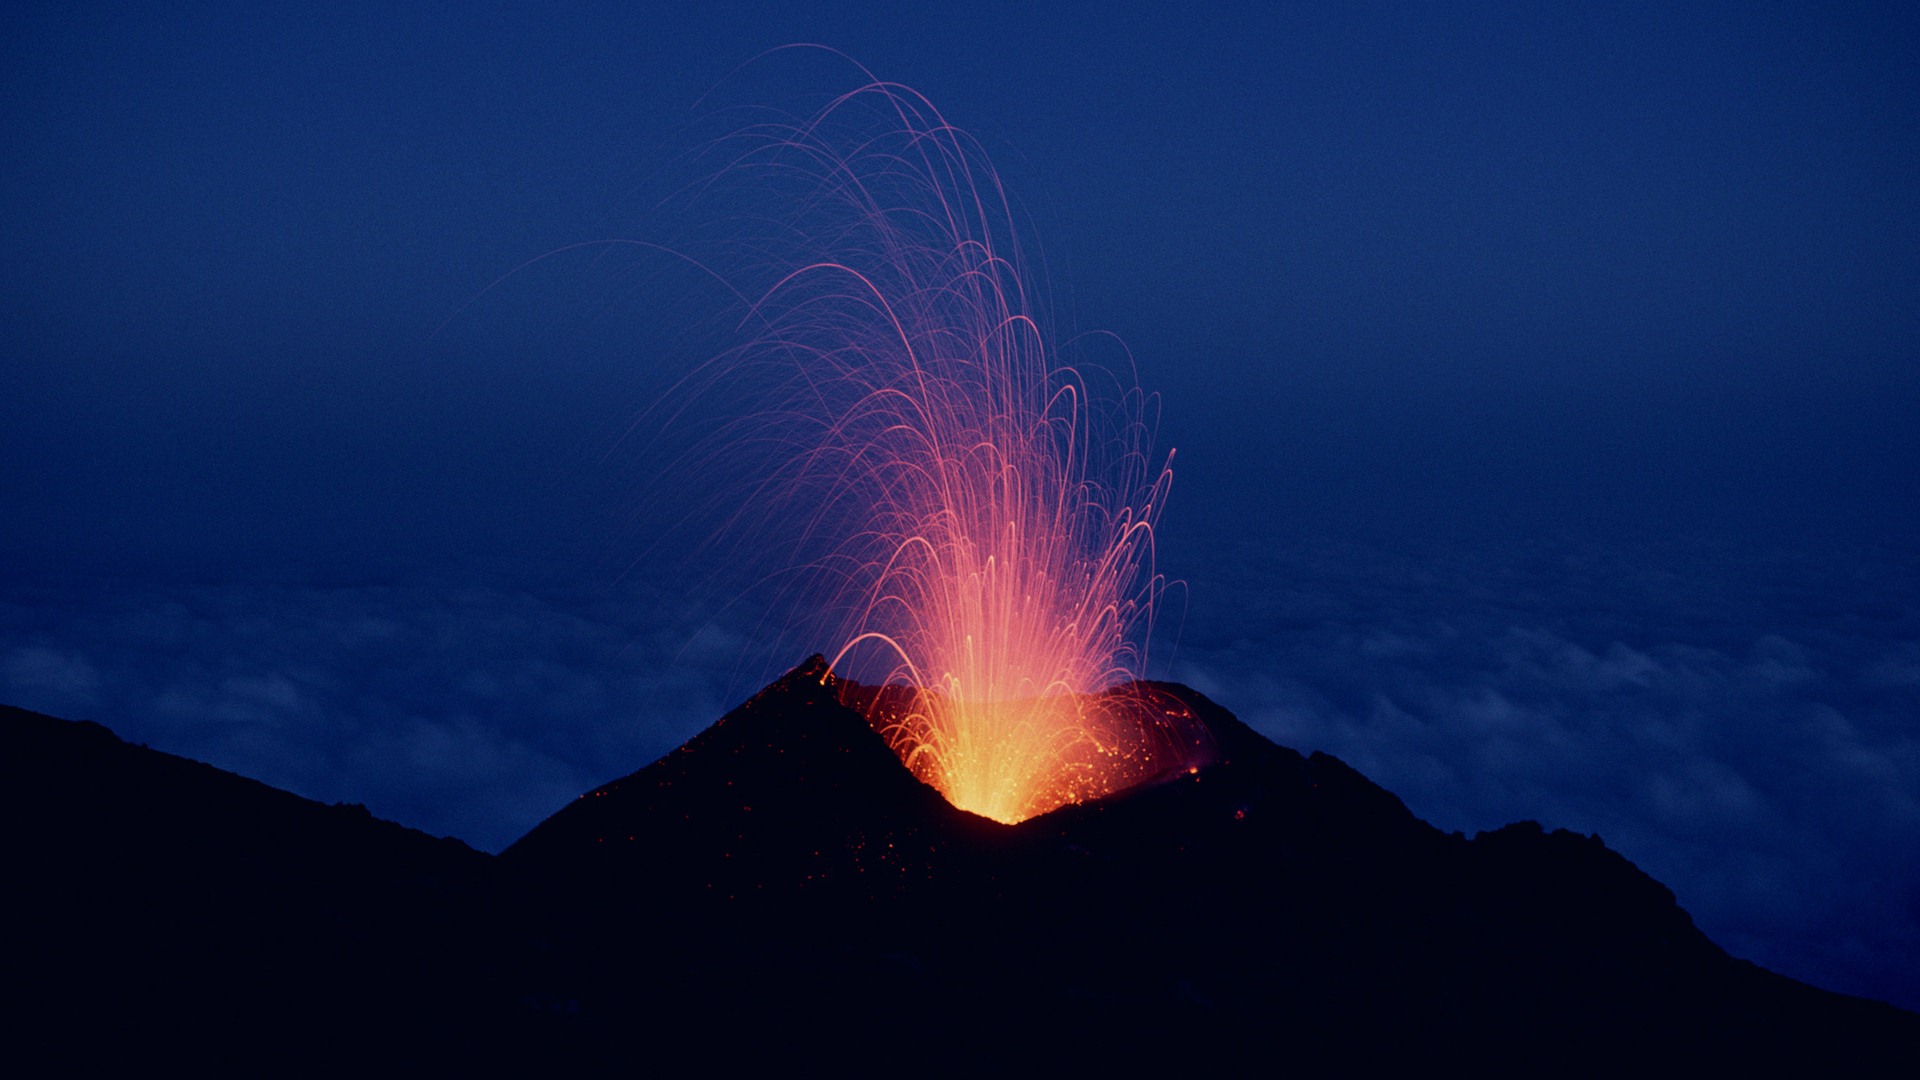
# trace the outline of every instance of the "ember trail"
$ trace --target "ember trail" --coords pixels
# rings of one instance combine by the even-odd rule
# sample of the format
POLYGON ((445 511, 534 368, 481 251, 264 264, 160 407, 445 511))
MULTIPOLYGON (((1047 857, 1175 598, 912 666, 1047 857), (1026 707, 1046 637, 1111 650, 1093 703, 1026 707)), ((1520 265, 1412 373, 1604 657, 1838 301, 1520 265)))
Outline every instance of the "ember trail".
POLYGON ((782 576, 782 605, 813 640, 838 642, 830 661, 838 674, 885 689, 858 702, 907 767, 961 808, 1009 823, 1185 768, 1198 759, 1206 735, 1184 707, 1140 683, 1156 606, 1167 584, 1154 567, 1154 529, 1171 486, 1170 458, 1152 459, 1151 398, 1102 367, 1062 361, 1006 195, 984 151, 911 89, 874 80, 810 113, 758 122, 715 144, 719 168, 697 198, 709 202, 744 184, 772 200, 778 229, 741 235, 725 257, 765 275, 744 289, 746 341, 702 369, 697 387, 735 404, 735 418, 711 433, 715 456, 752 460, 750 510, 729 522, 735 546, 798 552, 782 576))

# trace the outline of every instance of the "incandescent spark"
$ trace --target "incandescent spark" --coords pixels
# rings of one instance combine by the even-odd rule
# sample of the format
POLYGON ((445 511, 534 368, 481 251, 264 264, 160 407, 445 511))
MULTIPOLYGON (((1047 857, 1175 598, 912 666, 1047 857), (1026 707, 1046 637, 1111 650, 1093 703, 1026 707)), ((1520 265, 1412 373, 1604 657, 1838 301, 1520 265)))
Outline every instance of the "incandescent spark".
POLYGON ((874 687, 857 702, 907 767, 961 808, 1009 823, 1188 768, 1206 754, 1204 729, 1179 702, 1139 681, 1165 579, 1154 567, 1154 529, 1171 487, 1171 458, 1151 458, 1153 400, 1103 367, 1068 365, 1053 340, 1006 193, 981 147, 912 90, 875 79, 810 113, 755 124, 716 144, 722 166, 699 198, 745 178, 778 195, 779 227, 738 245, 730 257, 765 276, 746 289, 748 340, 707 366, 705 389, 772 399, 716 432, 733 452, 755 446, 761 465, 750 500, 765 517, 736 519, 740 543, 795 552, 782 592, 807 632, 839 643, 833 669, 874 687))

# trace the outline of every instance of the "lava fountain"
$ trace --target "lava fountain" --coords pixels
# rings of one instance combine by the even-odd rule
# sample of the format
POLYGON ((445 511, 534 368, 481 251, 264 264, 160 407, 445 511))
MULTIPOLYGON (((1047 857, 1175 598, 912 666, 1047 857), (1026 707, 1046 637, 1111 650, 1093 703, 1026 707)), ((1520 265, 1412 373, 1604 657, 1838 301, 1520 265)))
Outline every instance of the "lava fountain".
POLYGON ((838 643, 833 670, 874 688, 856 702, 909 769, 960 808, 1009 823, 1190 768, 1209 753, 1205 730, 1178 700, 1140 681, 1165 578, 1154 567, 1154 529, 1171 487, 1171 461, 1151 458, 1153 399, 1100 365, 1073 366, 1061 360, 1001 181, 979 145, 908 88, 873 80, 806 115, 784 115, 739 129, 709 150, 723 157, 698 199, 746 179, 776 196, 775 228, 754 217, 727 259, 752 271, 729 279, 747 305, 744 343, 703 367, 701 386, 733 402, 763 398, 713 434, 732 451, 759 449, 749 505, 779 510, 733 521, 738 548, 792 552, 779 588, 803 632, 838 643))

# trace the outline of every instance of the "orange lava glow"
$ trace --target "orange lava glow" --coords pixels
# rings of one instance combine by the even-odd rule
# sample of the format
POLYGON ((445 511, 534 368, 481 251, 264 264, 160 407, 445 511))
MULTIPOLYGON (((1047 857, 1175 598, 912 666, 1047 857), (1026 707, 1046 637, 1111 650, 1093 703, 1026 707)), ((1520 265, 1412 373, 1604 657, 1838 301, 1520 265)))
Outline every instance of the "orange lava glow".
POLYGON ((876 80, 796 122, 761 125, 743 134, 726 172, 805 178, 794 227, 753 249, 753 258, 776 269, 752 299, 753 342, 728 358, 731 372, 785 372, 775 406, 757 415, 749 437, 778 450, 754 495, 774 495, 799 527, 791 596, 809 630, 841 643, 831 665, 843 677, 893 688, 864 703, 869 719, 906 765, 958 807, 1007 823, 1119 790, 1198 761, 1198 725, 1180 704, 1138 683, 1165 579, 1154 568, 1154 527, 1171 487, 1171 453, 1156 465, 1151 445, 1155 400, 1106 367, 1065 363, 1052 339, 1044 300, 997 175, 980 147, 912 91, 876 80))
POLYGON ((1095 695, 1058 695, 1007 701, 970 701, 908 687, 866 703, 868 717, 917 777, 943 793, 957 807, 1006 824, 1014 824, 1065 805, 1098 798, 1162 777, 1190 771, 1211 754, 1211 739, 1182 702, 1146 684, 1132 684, 1095 695))

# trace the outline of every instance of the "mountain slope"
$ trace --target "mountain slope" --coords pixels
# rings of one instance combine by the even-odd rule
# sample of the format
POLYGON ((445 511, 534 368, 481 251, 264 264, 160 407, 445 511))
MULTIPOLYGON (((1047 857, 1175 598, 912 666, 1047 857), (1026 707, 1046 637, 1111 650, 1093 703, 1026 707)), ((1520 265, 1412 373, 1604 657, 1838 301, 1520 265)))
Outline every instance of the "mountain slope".
POLYGON ((450 990, 478 965, 466 946, 491 880, 492 860, 455 840, 439 839, 372 817, 363 807, 323 805, 210 766, 123 742, 105 728, 0 706, 0 808, 10 900, 9 988, 13 1017, 76 1065, 165 1055, 210 1066, 276 1059, 294 1047, 325 1053, 310 1044, 315 1031, 465 1028, 475 1002, 450 990))
POLYGON ((957 810, 910 775, 846 700, 866 691, 833 679, 815 657, 658 762, 577 798, 495 859, 343 807, 328 807, 192 762, 125 744, 100 727, 0 709, 0 790, 17 904, 13 1016, 77 1063, 144 1060, 149 1052, 233 1071, 292 1060, 353 1064, 396 1052, 419 1068, 630 1066, 639 1058, 786 1067, 802 1060, 936 1067, 1186 1068, 1257 1061, 1293 1068, 1424 1067, 1443 1059, 1514 1074, 1733 1064, 1874 1073, 1920 1046, 1920 1016, 1802 986, 1729 957, 1699 933, 1668 891, 1596 839, 1522 823, 1473 838, 1439 832, 1337 758, 1278 747, 1193 690, 1160 685, 1194 712, 1218 750, 1211 765, 1007 827, 957 810))
MULTIPOLYGON (((975 1047, 1041 1044, 1065 1060, 1135 1063, 1141 1054, 1291 1041, 1295 1057, 1401 1066, 1441 1051, 1516 1068, 1632 1062, 1656 1055, 1868 1068, 1875 1053, 1920 1037, 1920 1017, 1806 988, 1728 957, 1700 933, 1669 891, 1596 839, 1522 823, 1471 839, 1438 832, 1337 758, 1279 748, 1191 689, 1159 686, 1189 704, 1213 736, 1221 760, 1186 775, 1004 827, 956 810, 912 778, 842 699, 859 690, 827 679, 816 657, 664 760, 583 796, 503 853, 509 871, 540 881, 548 924, 569 921, 582 958, 622 939, 672 979, 643 986, 581 980, 572 986, 604 1016, 703 1016, 731 1008, 777 1019, 784 1039, 803 1041, 850 1009, 913 1001, 915 1015, 973 1035, 975 1047), (1177 1039, 1090 1040, 1070 1033, 1104 1030, 1186 1033, 1177 1039)), ((898 1036, 898 1053, 923 1049, 922 1026, 898 1036)))

